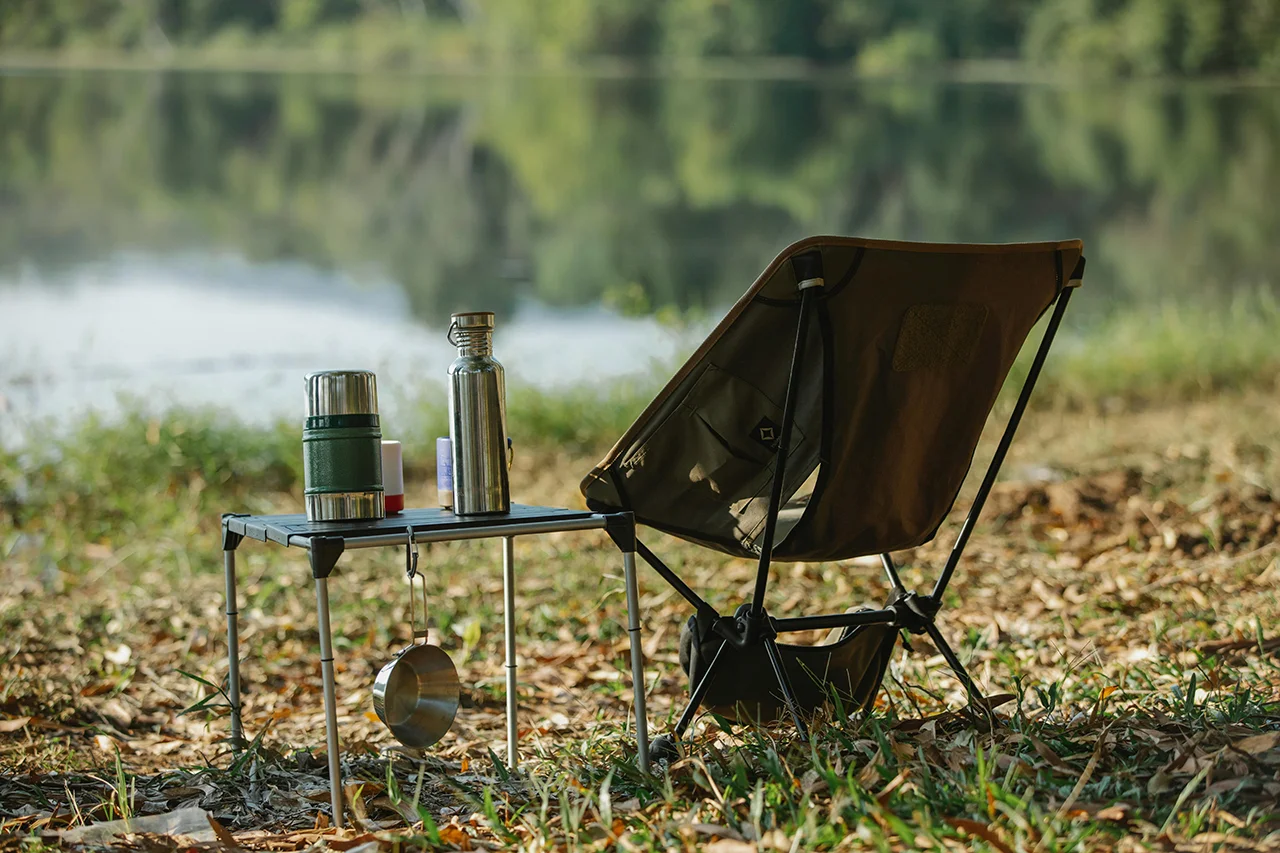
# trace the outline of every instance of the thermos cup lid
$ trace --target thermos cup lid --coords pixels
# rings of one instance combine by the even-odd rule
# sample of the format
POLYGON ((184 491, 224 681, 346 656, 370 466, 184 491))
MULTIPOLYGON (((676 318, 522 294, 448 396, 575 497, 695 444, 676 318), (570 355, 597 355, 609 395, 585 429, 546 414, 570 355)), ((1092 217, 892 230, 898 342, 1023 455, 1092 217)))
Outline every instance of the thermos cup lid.
POLYGON ((451 315, 451 324, 458 329, 494 329, 494 312, 464 312, 462 313, 455 313, 451 315))
POLYGON ((358 414, 378 414, 376 376, 372 371, 356 370, 333 370, 313 373, 306 376, 306 417, 358 414))

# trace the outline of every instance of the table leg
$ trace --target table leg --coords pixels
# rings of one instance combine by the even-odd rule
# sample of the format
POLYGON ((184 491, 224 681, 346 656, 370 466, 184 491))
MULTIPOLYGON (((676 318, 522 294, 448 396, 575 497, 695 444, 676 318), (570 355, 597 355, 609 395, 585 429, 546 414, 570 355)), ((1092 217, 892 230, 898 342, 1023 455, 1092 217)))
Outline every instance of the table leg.
POLYGON ((334 825, 340 829, 343 825, 343 800, 337 720, 334 659, 330 621, 327 578, 321 577, 315 579, 318 614, 322 673, 330 786, 334 825))
POLYGON ((231 722, 231 744, 234 751, 240 751, 244 745, 240 695, 238 624, 238 600, 236 578, 235 550, 224 550, 224 562, 228 655, 229 670, 228 675, 228 699, 230 704, 231 722))
POLYGON ((517 768, 519 760, 518 744, 517 710, 518 706, 517 675, 518 665, 516 655, 514 599, 514 537, 503 537, 504 636, 505 642, 507 750, 508 767, 513 770, 517 768))
POLYGON ((631 657, 638 760, 641 771, 648 773, 650 768, 645 688, 644 663, 640 632, 638 589, 634 551, 628 551, 623 553, 625 583, 628 614, 628 627, 631 657))

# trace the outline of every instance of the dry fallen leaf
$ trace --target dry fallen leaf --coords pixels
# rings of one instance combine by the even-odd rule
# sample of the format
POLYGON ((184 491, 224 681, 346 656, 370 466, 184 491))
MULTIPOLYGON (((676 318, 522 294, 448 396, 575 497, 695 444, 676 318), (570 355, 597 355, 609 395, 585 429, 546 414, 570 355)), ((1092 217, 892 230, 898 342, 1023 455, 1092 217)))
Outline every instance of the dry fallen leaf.
POLYGON ((757 847, 754 843, 730 838, 719 838, 706 845, 703 849, 709 853, 757 853, 757 847))
POLYGON ((148 745, 144 748, 148 752, 155 755, 168 755, 179 750, 187 744, 183 741, 177 740, 168 740, 148 745))
POLYGON ((1276 748, 1280 743, 1280 732, 1272 732, 1243 738, 1232 745, 1234 749, 1253 755, 1258 755, 1276 748))
POLYGON ((1167 792, 1175 786, 1171 775, 1166 768, 1160 768, 1149 780, 1147 786, 1148 793, 1155 795, 1167 792))
POLYGON ((111 698, 101 703, 98 707, 99 714, 108 722, 117 729, 123 732, 128 730, 132 725, 134 718, 132 711, 118 698, 111 698))
POLYGON ((18 731, 25 727, 30 722, 31 717, 27 716, 19 717, 0 720, 0 733, 10 733, 18 731))
POLYGON ((472 849, 472 841, 471 836, 458 826, 452 824, 448 824, 439 828, 439 835, 440 839, 443 843, 452 845, 460 848, 461 850, 468 851, 472 849))
POLYGON ((206 817, 219 842, 226 848, 233 851, 241 850, 242 849, 228 830, 211 814, 206 814, 206 817))
POLYGON ((1035 736, 1027 735, 1037 753, 1058 771, 1071 775, 1076 775, 1077 771, 1068 764, 1044 742, 1035 736))
POLYGON ((1128 803, 1119 802, 1095 812, 1093 816, 1096 820, 1115 822, 1127 823, 1132 812, 1132 808, 1128 803))
POLYGON ((721 824, 701 823, 694 823, 689 828, 696 834, 741 841, 746 840, 743 835, 730 827, 721 824))
POLYGON ((80 689, 79 694, 83 697, 92 697, 101 695, 112 691, 116 686, 115 681, 104 681, 95 682, 80 689))
POLYGON ((364 833, 348 838, 327 838, 325 841, 325 846, 338 851, 347 851, 368 843, 377 841, 377 837, 371 833, 364 833))
POLYGON ((1094 750, 1084 769, 1080 775, 1060 810, 1060 814, 1066 814, 1073 806, 1078 799, 1084 788, 1092 776, 1095 769, 1106 748, 1108 727, 1104 727, 1098 736, 1094 750))
POLYGON ((115 648, 104 652, 103 657, 110 662, 118 666, 122 666, 130 660, 132 656, 132 649, 126 644, 122 643, 115 648))
POLYGON ((905 782, 909 775, 909 769, 903 769, 891 780, 886 784, 882 790, 875 795, 877 801, 882 807, 886 805, 891 794, 905 782))
POLYGON ((959 818, 943 818, 947 823, 953 827, 985 841, 1003 853, 1014 853, 1013 848, 1006 843, 990 826, 974 820, 959 818))

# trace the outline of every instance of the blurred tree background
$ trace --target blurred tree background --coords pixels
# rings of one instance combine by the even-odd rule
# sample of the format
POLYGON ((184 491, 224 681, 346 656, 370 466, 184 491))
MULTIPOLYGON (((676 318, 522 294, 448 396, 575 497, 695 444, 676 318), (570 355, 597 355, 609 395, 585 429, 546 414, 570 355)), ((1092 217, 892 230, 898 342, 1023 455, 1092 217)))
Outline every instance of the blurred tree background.
MULTIPOLYGON (((791 239, 815 233, 983 242, 1080 236, 1087 240, 1095 298, 1085 310, 1106 311, 1119 300, 1229 301, 1236 292, 1275 289, 1280 227, 1280 102, 1266 86, 1209 86, 1190 81, 1122 86, 1078 80, 1069 86, 963 85, 946 78, 700 75, 575 75, 253 74, 0 74, 0 271, 12 274, 34 265, 48 281, 56 271, 124 252, 215 252, 385 277, 402 287, 418 317, 430 320, 477 296, 502 310, 525 298, 556 306, 605 303, 630 313, 713 310, 732 301, 766 261, 791 239)), ((560 0, 3 0, 0 5, 0 58, 18 48, 93 57, 93 51, 222 51, 244 57, 300 50, 308 56, 372 56, 392 66, 430 57, 489 63, 556 63, 619 55, 637 62, 776 59, 871 72, 973 60, 1072 66, 1125 75, 1280 74, 1280 3, 1275 0, 791 0, 560 0)))
POLYGON ((256 261, 301 261, 317 268, 383 275, 403 287, 416 315, 429 321, 477 297, 504 310, 523 297, 560 307, 605 302, 628 312, 715 310, 732 301, 786 242, 813 233, 848 233, 889 238, 980 242, 1083 237, 1089 246, 1092 299, 1077 312, 1110 310, 1116 303, 1162 299, 1230 301, 1234 292, 1275 286, 1280 234, 1280 101, 1269 88, 995 86, 901 81, 852 84, 781 80, 598 78, 580 76, 435 78, 400 75, 86 74, 0 75, 0 270, 13 276, 32 264, 51 285, 67 269, 125 252, 228 252, 256 261))
POLYGON ((968 61, 1009 60, 1035 66, 1124 75, 1280 75, 1280 4, 1273 0, 814 0, 560 0, 551 3, 525 0, 57 0, 6 0, 0 6, 0 47, 52 51, 253 51, 267 48, 392 67, 423 63, 518 64, 572 63, 612 57, 640 64, 688 61, 786 59, 817 67, 853 68, 865 72, 912 70, 968 61))

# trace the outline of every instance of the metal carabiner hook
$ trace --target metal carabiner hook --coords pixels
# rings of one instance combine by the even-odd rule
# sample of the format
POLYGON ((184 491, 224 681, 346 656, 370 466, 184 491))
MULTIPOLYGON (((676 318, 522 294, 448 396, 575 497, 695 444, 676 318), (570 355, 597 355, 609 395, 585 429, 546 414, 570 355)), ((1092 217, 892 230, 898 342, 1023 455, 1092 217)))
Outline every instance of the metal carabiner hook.
POLYGON ((427 600, 425 582, 425 577, 420 577, 417 570, 418 562, 418 550, 415 533, 412 526, 407 526, 407 532, 405 573, 409 586, 409 617, 411 633, 411 641, 421 638, 426 641, 428 637, 428 630, 425 623, 427 615, 427 600), (414 581, 415 577, 419 577, 421 581, 422 604, 424 617, 424 628, 420 631, 416 628, 415 596, 414 581))
POLYGON ((407 532, 407 536, 405 566, 405 572, 410 581, 416 576, 418 563, 418 550, 415 533, 412 527, 410 526, 406 528, 407 532))

